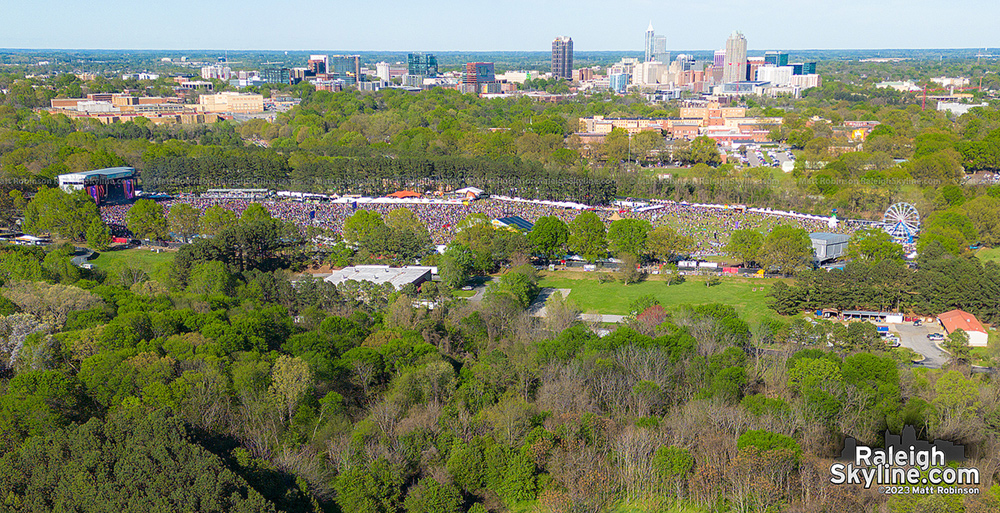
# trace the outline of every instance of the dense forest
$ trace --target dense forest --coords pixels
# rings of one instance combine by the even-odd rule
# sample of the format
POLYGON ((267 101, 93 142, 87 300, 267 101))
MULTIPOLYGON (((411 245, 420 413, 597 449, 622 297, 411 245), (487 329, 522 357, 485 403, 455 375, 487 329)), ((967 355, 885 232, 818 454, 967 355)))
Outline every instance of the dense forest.
MULTIPOLYGON (((379 194, 399 187, 442 188, 475 185, 496 193, 606 203, 616 195, 733 202, 873 219, 896 200, 915 203, 924 217, 915 270, 904 265, 901 247, 869 234, 851 239, 852 263, 840 271, 807 271, 809 246, 801 229, 741 234, 725 249, 729 255, 795 277, 772 286, 765 318, 742 318, 732 305, 712 303, 666 308, 652 296, 636 299, 622 324, 598 337, 601 326, 580 320, 572 296, 550 298, 544 319, 524 311, 538 292, 539 274, 528 261, 572 249, 591 259, 611 254, 633 259, 600 281, 634 284, 638 260, 670 261, 689 242, 631 219, 606 230, 595 214, 581 215, 568 227, 549 217, 532 236, 492 229, 487 219, 471 218, 443 255, 430 256, 428 231, 403 213, 382 219, 362 210, 344 228, 345 243, 323 249, 257 204, 238 217, 223 209, 204 213, 200 230, 185 227, 192 212, 174 208, 168 220, 152 201, 137 203, 127 223, 137 236, 154 239, 170 229, 188 242, 163 264, 144 268, 137 261, 85 269, 72 264, 73 244, 40 247, 0 246, 0 508, 7 511, 564 512, 834 512, 987 512, 999 510, 1000 389, 991 375, 972 372, 968 341, 950 336, 951 360, 943 370, 910 366, 912 352, 886 346, 869 323, 811 322, 798 314, 806 308, 891 308, 922 313, 962 307, 988 321, 1000 320, 1000 267, 971 256, 971 247, 1000 245, 1000 186, 967 181, 970 172, 1000 172, 1000 115, 993 105, 956 118, 920 107, 917 97, 833 80, 797 101, 786 98, 749 100, 750 114, 783 118, 773 135, 797 151, 797 169, 788 175, 721 164, 704 140, 668 146, 661 136, 632 138, 614 131, 600 148, 587 148, 574 136, 580 116, 676 116, 677 104, 649 104, 641 95, 592 95, 550 104, 524 99, 483 99, 449 90, 317 93, 304 86, 286 89, 303 103, 275 120, 188 126, 100 125, 31 110, 54 97, 135 85, 157 95, 164 82, 81 81, 70 75, 28 78, 16 71, 0 77, 0 223, 106 247, 111 235, 87 197, 57 192, 52 181, 60 173, 120 165, 136 166, 148 191, 195 192, 220 185, 379 194), (983 477, 980 495, 892 495, 830 483, 829 469, 847 435, 873 446, 910 424, 922 439, 940 438, 966 445, 968 461, 983 477), (296 273, 309 264, 411 261, 441 266, 440 280, 397 290, 352 280, 337 286, 296 273), (842 151, 850 142, 841 124, 849 120, 881 121, 857 151, 842 151), (474 274, 494 276, 479 302, 456 293, 474 274), (674 160, 693 167, 659 168, 674 160)), ((977 358, 997 366, 1000 356, 993 345, 977 358)))
POLYGON ((980 496, 892 496, 830 484, 827 472, 845 434, 875 445, 885 431, 913 424, 923 438, 944 438, 968 445, 970 461, 991 482, 1000 460, 992 442, 998 431, 995 383, 958 360, 946 371, 899 366, 909 356, 886 349, 871 325, 856 323, 843 330, 798 319, 741 319, 731 306, 710 304, 667 311, 650 297, 636 302, 627 322, 603 338, 594 334, 570 301, 556 298, 546 319, 528 317, 523 308, 537 290, 535 270, 513 259, 478 304, 452 297, 446 284, 395 291, 350 281, 339 286, 313 280, 291 282, 287 268, 303 255, 271 226, 276 221, 250 213, 218 236, 186 246, 174 260, 148 272, 128 265, 84 271, 68 264, 69 251, 0 247, 2 361, 0 499, 8 511, 83 509, 246 511, 438 512, 443 511, 665 511, 674 505, 686 511, 879 511, 992 511, 1000 499, 987 485, 980 496))

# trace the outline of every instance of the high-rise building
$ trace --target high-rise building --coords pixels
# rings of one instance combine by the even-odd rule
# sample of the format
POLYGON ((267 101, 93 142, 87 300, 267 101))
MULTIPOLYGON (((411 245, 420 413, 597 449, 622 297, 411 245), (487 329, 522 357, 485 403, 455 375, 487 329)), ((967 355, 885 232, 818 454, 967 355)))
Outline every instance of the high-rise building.
POLYGON ((725 61, 722 80, 725 83, 737 82, 746 80, 747 70, 747 40, 740 31, 736 31, 727 39, 725 53, 725 61))
POLYGON ((408 75, 428 77, 432 78, 437 76, 438 72, 438 65, 436 55, 432 54, 414 53, 410 53, 407 60, 408 68, 408 75))
POLYGON ((361 74, 360 55, 331 55, 328 63, 327 74, 331 76, 330 78, 336 80, 342 80, 348 85, 363 81, 363 77, 361 74))
POLYGON ((645 52, 644 62, 648 62, 653 60, 654 48, 654 43, 655 35, 654 30, 650 21, 649 25, 645 34, 645 42, 644 46, 645 52))
POLYGON ((571 38, 567 36, 559 36, 552 41, 551 72, 553 76, 571 80, 573 75, 573 42, 571 38))
POLYGON ((765 64, 769 65, 778 66, 788 66, 788 54, 783 52, 777 51, 767 51, 764 56, 765 64))
POLYGON ((794 63, 789 65, 794 69, 793 75, 807 75, 816 74, 816 62, 807 62, 805 63, 794 63))
POLYGON ((713 67, 720 69, 724 67, 725 62, 726 50, 718 50, 714 52, 713 67))
POLYGON ((669 64, 670 60, 670 56, 667 50, 667 41, 666 36, 654 36, 653 45, 653 60, 657 61, 664 64, 669 64))
POLYGON ((677 71, 681 72, 685 72, 694 69, 696 61, 692 55, 684 54, 679 54, 675 59, 677 71))
POLYGON ((773 85, 778 85, 778 86, 791 84, 793 74, 791 66, 764 66, 756 70, 755 80, 765 82, 769 82, 773 85))
POLYGON ((323 74, 327 73, 328 63, 329 59, 327 55, 311 55, 307 63, 307 69, 314 75, 323 74))
POLYGON ((464 84, 479 84, 495 82, 494 62, 471 62, 466 64, 466 73, 464 80, 464 84))
POLYGON ((379 80, 387 82, 395 78, 399 78, 407 74, 408 70, 407 66, 400 64, 391 64, 385 61, 376 63, 376 75, 379 79, 379 80))
POLYGON ((755 80, 756 75, 759 68, 764 66, 765 62, 763 57, 748 57, 747 60, 746 75, 745 79, 751 81, 755 80))
POLYGON ((631 82, 631 75, 624 73, 613 73, 608 75, 609 87, 614 91, 621 94, 626 92, 631 82))
POLYGON ((293 84, 294 80, 292 74, 292 70, 285 68, 265 68, 260 71, 260 78, 264 83, 283 84, 293 84))
POLYGON ((208 80, 214 79, 223 80, 230 80, 232 77, 232 69, 223 62, 219 64, 207 66, 201 68, 201 78, 208 80))

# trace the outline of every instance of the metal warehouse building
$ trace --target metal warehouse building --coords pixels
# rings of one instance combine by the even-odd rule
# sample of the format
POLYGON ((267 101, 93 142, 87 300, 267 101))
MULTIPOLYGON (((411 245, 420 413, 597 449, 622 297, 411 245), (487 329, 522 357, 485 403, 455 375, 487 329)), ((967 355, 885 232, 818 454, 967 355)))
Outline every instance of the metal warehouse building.
POLYGON ((814 255, 814 260, 818 263, 822 263, 845 256, 847 252, 849 235, 821 232, 810 234, 810 239, 813 247, 814 255))

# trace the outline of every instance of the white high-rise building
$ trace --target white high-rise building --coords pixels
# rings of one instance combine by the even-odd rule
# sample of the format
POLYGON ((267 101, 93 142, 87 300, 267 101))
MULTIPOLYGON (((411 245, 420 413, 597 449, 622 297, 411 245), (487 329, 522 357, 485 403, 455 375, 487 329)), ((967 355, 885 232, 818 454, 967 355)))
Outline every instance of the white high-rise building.
POLYGON ((725 54, 725 58, 722 81, 725 83, 737 82, 746 80, 747 61, 747 40, 741 32, 735 31, 727 40, 725 54))
POLYGON ((645 53, 644 62, 648 62, 654 59, 654 43, 655 35, 654 30, 650 21, 649 25, 645 34, 645 53))
POLYGON ((791 66, 763 66, 756 69, 756 81, 769 82, 773 85, 787 85, 792 83, 793 69, 791 66))
POLYGON ((665 64, 669 64, 670 60, 670 55, 667 49, 667 40, 666 36, 659 35, 661 36, 654 36, 653 45, 653 60, 665 64))

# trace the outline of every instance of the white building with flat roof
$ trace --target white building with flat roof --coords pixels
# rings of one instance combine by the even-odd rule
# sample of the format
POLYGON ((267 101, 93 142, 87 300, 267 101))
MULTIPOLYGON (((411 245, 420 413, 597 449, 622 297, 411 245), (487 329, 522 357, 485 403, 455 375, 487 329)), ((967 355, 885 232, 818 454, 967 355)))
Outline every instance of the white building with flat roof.
POLYGON ((398 290, 408 284, 418 285, 423 282, 431 280, 436 268, 416 266, 406 267, 391 267, 387 265, 360 265, 347 267, 335 272, 323 280, 336 285, 352 280, 357 281, 367 281, 380 285, 387 282, 392 284, 394 288, 398 290))

